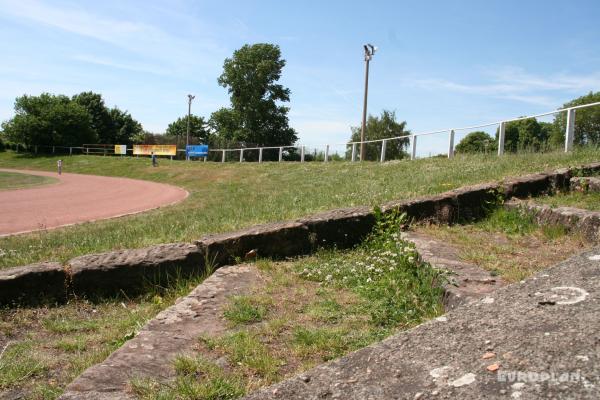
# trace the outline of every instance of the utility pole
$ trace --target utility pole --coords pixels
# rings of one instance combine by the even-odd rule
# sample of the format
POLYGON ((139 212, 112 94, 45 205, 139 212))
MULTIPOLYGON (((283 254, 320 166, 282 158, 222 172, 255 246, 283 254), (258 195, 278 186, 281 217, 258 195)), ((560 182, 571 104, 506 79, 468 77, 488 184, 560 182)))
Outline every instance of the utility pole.
POLYGON ((189 144, 190 124, 191 110, 191 106, 192 100, 196 97, 188 93, 188 111, 187 126, 186 145, 186 160, 189 160, 187 153, 187 148, 189 144))
POLYGON ((378 48, 370 44, 368 44, 363 46, 366 66, 365 73, 365 82, 364 99, 362 120, 361 133, 360 161, 363 161, 365 158, 365 134, 366 126, 367 110, 368 88, 369 66, 370 61, 378 48))

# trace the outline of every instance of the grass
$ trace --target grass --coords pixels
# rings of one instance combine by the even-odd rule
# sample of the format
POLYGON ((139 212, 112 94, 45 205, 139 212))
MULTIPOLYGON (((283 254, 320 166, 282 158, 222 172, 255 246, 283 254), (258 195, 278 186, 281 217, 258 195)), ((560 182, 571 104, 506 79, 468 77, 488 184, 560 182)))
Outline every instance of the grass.
POLYGON ((18 173, 0 171, 0 191, 5 190, 10 190, 28 188, 36 186, 51 184, 59 181, 53 178, 33 175, 18 173))
MULTIPOLYGON (((465 185, 495 180, 527 173, 575 165, 598 160, 597 149, 588 148, 571 153, 518 154, 499 157, 488 155, 458 156, 451 160, 439 158, 410 161, 395 161, 383 164, 367 162, 363 163, 332 162, 328 163, 225 163, 207 163, 164 160, 158 168, 152 168, 148 159, 89 156, 62 157, 65 172, 129 177, 169 183, 183 187, 191 193, 183 203, 139 215, 10 237, 0 238, 0 268, 51 260, 63 262, 77 255, 127 248, 136 248, 158 243, 195 240, 207 233, 222 232, 267 222, 294 218, 333 208, 360 205, 378 205, 386 201, 442 192, 465 185)), ((9 152, 0 153, 0 167, 28 169, 54 170, 58 157, 35 157, 9 152)))
POLYGON ((223 318, 230 323, 230 330, 218 336, 206 336, 199 338, 197 354, 179 357, 174 364, 177 376, 174 382, 160 383, 150 380, 131 382, 139 399, 235 399, 258 388, 274 383, 325 361, 336 358, 380 340, 400 329, 405 329, 443 313, 441 284, 445 281, 443 274, 418 261, 413 246, 399 239, 398 227, 402 218, 381 220, 374 232, 364 243, 349 251, 320 251, 314 256, 287 262, 260 261, 256 263, 264 285, 247 295, 231 297, 224 308, 223 318), (222 388, 221 397, 216 396, 211 388, 222 388))
POLYGON ((536 202, 549 205, 554 208, 564 206, 579 208, 594 211, 600 211, 600 192, 584 192, 575 191, 571 192, 561 193, 551 196, 545 196, 536 198, 536 202))
POLYGON ((471 262, 500 276, 509 282, 515 282, 526 278, 537 272, 562 260, 590 245, 581 235, 570 233, 562 226, 556 225, 538 225, 529 214, 522 213, 518 211, 499 208, 491 213, 487 218, 471 225, 438 226, 434 225, 418 225, 413 228, 418 231, 453 245, 459 250, 459 255, 463 260, 471 262))
POLYGON ((4 354, 0 355, 0 399, 5 395, 9 397, 33 399, 55 399, 62 393, 66 385, 87 368, 105 359, 108 355, 134 336, 139 329, 159 312, 174 303, 175 299, 187 293, 201 282, 203 277, 175 282, 168 288, 150 288, 147 294, 133 299, 119 298, 109 299, 94 303, 83 299, 75 299, 63 305, 52 305, 32 308, 0 309, 0 352, 5 348, 4 354))

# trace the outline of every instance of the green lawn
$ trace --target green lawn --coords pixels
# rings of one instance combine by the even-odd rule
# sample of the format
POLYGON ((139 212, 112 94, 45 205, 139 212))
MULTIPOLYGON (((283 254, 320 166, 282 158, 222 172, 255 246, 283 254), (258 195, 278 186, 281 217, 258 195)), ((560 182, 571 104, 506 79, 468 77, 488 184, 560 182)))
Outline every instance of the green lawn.
POLYGON ((27 188, 35 186, 49 184, 57 182, 57 179, 52 178, 26 174, 18 173, 6 172, 0 171, 0 191, 5 190, 9 190, 27 188))
MULTIPOLYGON (((421 195, 438 193, 465 185, 501 179, 507 177, 600 160, 598 149, 589 148, 568 154, 560 153, 506 155, 500 158, 490 155, 458 156, 451 160, 440 158, 384 163, 351 163, 343 162, 317 163, 229 163, 225 164, 161 160, 159 168, 152 168, 148 158, 127 158, 92 156, 63 157, 64 171, 91 174, 128 177, 169 183, 183 187, 190 192, 189 198, 180 204, 139 215, 0 239, 0 268, 47 260, 65 261, 74 256, 116 249, 140 247, 158 243, 195 240, 207 233, 228 231, 260 223, 295 218, 319 211, 356 205, 377 205, 389 200, 410 198, 421 195)), ((54 170, 58 157, 36 157, 6 152, 0 154, 0 167, 7 168, 54 170)))

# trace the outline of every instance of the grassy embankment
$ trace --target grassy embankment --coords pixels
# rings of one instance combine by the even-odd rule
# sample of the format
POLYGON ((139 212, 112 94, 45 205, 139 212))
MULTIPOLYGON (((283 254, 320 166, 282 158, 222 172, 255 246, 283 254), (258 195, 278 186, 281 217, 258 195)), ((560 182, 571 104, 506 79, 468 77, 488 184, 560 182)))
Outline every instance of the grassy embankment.
MULTIPOLYGON (((559 153, 506 155, 500 158, 490 155, 458 156, 451 160, 438 158, 384 163, 266 163, 222 164, 163 160, 158 168, 152 168, 148 159, 89 156, 63 157, 65 172, 129 177, 169 183, 183 187, 191 193, 190 197, 180 204, 139 215, 23 235, 0 239, 0 248, 4 254, 0 259, 0 268, 50 260, 65 261, 74 256, 117 249, 141 247, 158 243, 194 240, 207 233, 228 231, 256 224, 299 217, 319 211, 356 205, 378 205, 386 201, 438 193, 465 185, 502 179, 506 177, 596 161, 600 158, 597 149, 588 148, 567 154, 559 153)), ((0 167, 10 168, 54 170, 58 157, 36 157, 6 152, 0 154, 0 167)))
POLYGON ((25 174, 0 171, 0 191, 5 190, 10 190, 28 188, 42 185, 46 185, 51 184, 57 182, 57 179, 46 177, 25 174))

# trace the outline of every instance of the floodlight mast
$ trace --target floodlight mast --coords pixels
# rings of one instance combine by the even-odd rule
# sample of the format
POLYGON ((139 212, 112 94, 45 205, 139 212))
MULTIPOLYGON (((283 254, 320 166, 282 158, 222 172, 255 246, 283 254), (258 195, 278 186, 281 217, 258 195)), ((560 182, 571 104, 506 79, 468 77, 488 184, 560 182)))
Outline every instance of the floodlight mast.
POLYGON ((367 44, 363 46, 364 48, 364 54, 366 67, 365 72, 365 82, 364 99, 362 121, 361 132, 360 161, 365 160, 365 133, 366 127, 367 109, 368 89, 369 67, 369 63, 378 48, 371 44, 367 44))
POLYGON ((190 124, 191 110, 191 105, 192 101, 195 97, 194 95, 188 94, 188 112, 187 125, 186 144, 186 159, 189 160, 187 149, 189 145, 190 124))

